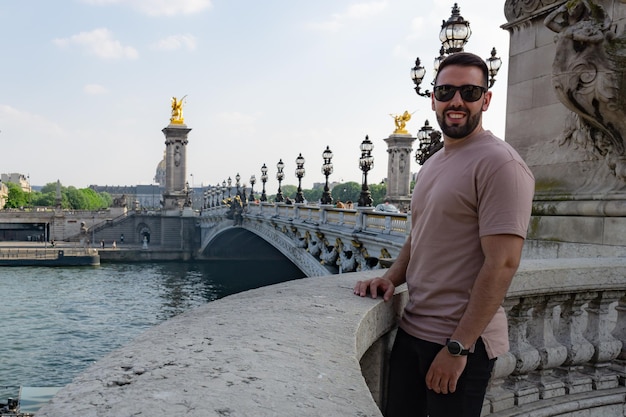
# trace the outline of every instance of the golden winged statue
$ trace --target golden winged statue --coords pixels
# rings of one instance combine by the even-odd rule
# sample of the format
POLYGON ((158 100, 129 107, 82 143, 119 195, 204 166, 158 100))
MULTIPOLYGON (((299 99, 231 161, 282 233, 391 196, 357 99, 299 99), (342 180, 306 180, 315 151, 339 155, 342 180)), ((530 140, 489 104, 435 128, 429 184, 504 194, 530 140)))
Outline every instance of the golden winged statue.
POLYGON ((186 95, 179 99, 175 98, 177 97, 172 97, 171 102, 172 111, 170 120, 171 124, 184 124, 183 109, 184 99, 188 96, 186 95))
POLYGON ((411 114, 407 111, 406 111, 401 115, 396 115, 390 114, 394 119, 395 124, 396 128, 393 133, 394 134, 406 134, 410 133, 406 130, 406 122, 408 122, 411 118, 411 114))

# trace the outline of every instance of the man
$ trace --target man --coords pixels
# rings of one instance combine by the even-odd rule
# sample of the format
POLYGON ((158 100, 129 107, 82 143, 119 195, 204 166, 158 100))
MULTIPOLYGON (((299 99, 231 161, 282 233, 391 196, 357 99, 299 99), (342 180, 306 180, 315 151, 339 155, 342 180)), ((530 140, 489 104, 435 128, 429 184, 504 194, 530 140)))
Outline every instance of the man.
POLYGON ((444 136, 444 147, 427 161, 419 172, 411 203, 412 230, 396 260, 382 277, 356 282, 354 293, 361 296, 382 294, 385 301, 390 300, 396 287, 406 281, 409 295, 391 355, 386 416, 479 417, 491 371, 496 357, 508 351, 508 327, 502 303, 519 263, 529 221, 534 187, 534 178, 526 165, 514 149, 482 127, 482 113, 488 109, 493 94, 487 89, 488 71, 482 58, 468 53, 456 53, 446 58, 439 68, 432 96, 432 106, 444 136))

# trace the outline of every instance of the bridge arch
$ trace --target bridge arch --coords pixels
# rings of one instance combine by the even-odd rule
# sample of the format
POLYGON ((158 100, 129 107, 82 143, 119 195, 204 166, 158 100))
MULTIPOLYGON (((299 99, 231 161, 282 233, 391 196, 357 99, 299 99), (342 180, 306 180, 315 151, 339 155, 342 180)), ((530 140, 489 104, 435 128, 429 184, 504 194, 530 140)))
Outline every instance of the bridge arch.
POLYGON ((225 219, 213 224, 209 228, 203 227, 202 240, 203 244, 198 257, 205 260, 225 255, 230 258, 237 258, 240 254, 243 259, 251 259, 252 250, 260 250, 256 255, 260 257, 274 257, 279 254, 299 268, 307 276, 324 276, 334 272, 323 265, 312 255, 307 251, 305 246, 294 245, 294 240, 276 229, 273 225, 261 222, 254 222, 247 219, 239 225, 233 225, 231 220, 225 219), (239 248, 245 249, 245 253, 239 253, 239 248), (230 251, 227 255, 225 251, 230 251))

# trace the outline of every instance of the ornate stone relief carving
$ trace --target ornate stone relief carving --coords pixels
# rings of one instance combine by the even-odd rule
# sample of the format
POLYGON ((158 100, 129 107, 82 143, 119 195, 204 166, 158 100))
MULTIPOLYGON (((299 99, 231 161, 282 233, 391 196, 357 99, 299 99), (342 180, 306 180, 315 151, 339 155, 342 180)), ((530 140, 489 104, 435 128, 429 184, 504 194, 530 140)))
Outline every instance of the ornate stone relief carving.
POLYGON ((509 22, 510 22, 527 17, 533 14, 537 11, 552 4, 562 0, 506 0, 504 10, 505 16, 509 22))
POLYGON ((568 118, 560 143, 584 148, 597 157, 604 159, 610 169, 618 179, 626 183, 626 147, 624 141, 626 130, 626 38, 623 33, 618 36, 609 16, 602 7, 589 0, 573 0, 557 8, 547 16, 544 22, 547 27, 556 32, 556 52, 553 64, 553 85, 558 98, 574 115, 568 118))

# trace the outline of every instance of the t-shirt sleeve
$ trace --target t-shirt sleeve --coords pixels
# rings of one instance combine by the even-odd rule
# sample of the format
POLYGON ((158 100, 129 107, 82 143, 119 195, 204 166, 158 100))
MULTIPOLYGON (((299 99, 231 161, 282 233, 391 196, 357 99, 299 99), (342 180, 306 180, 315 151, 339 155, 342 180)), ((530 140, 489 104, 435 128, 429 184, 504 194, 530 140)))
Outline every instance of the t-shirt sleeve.
POLYGON ((527 233, 532 207, 532 201, 534 193, 534 178, 528 167, 516 160, 509 160, 486 178, 479 182, 478 197, 479 233, 480 237, 499 234, 513 234, 525 238, 527 233))

